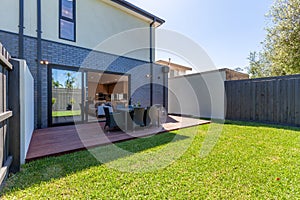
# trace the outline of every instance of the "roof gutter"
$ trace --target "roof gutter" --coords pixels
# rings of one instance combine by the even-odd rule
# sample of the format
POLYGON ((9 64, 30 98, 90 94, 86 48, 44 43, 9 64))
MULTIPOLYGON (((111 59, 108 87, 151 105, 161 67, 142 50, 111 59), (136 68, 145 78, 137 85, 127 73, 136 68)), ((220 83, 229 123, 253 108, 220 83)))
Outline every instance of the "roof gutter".
POLYGON ((111 1, 120 5, 126 8, 143 16, 151 20, 156 19, 155 21, 160 24, 166 23, 164 22, 166 21, 162 19, 142 9, 124 0, 111 0, 111 1))

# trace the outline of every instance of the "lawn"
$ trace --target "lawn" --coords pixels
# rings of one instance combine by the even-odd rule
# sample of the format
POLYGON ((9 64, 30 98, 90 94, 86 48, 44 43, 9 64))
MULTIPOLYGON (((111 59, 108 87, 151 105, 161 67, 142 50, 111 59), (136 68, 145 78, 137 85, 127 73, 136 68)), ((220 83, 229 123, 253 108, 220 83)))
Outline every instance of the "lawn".
POLYGON ((96 148, 89 151, 82 151, 62 156, 42 159, 23 165, 21 172, 10 177, 2 193, 4 199, 112 199, 243 199, 300 199, 300 129, 285 127, 276 127, 268 125, 249 123, 229 122, 223 126, 222 133, 212 151, 205 157, 200 157, 201 147, 207 135, 210 125, 206 125, 134 140, 96 148))
POLYGON ((52 111, 52 117, 56 117, 71 116, 76 116, 81 114, 81 111, 79 110, 67 110, 65 111, 52 111))

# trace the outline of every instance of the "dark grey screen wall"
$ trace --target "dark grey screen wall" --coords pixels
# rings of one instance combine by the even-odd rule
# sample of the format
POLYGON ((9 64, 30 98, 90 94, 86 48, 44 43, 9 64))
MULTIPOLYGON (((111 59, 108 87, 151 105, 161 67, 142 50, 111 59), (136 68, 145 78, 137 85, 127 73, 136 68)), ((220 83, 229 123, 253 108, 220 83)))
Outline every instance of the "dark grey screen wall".
POLYGON ((237 81, 225 81, 225 87, 227 99, 227 110, 226 119, 236 120, 253 121, 268 122, 281 124, 294 125, 300 126, 300 75, 291 75, 293 76, 277 77, 258 79, 253 79, 237 81))

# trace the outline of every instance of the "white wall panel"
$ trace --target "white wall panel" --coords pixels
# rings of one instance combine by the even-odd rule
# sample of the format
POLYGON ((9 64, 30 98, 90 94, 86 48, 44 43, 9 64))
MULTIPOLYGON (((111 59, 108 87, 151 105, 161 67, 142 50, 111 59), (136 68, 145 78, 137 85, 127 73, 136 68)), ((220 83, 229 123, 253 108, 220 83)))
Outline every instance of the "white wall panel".
POLYGON ((206 118, 224 119, 225 105, 224 100, 225 96, 224 87, 225 75, 225 71, 213 71, 204 73, 194 74, 172 78, 169 79, 169 95, 168 99, 169 103, 169 108, 168 112, 171 113, 189 115, 206 118))
POLYGON ((26 61, 22 60, 20 60, 20 123, 21 121, 20 129, 21 139, 20 143, 21 145, 20 150, 20 154, 21 164, 24 164, 26 156, 32 136, 34 129, 34 80, 26 63, 26 61))

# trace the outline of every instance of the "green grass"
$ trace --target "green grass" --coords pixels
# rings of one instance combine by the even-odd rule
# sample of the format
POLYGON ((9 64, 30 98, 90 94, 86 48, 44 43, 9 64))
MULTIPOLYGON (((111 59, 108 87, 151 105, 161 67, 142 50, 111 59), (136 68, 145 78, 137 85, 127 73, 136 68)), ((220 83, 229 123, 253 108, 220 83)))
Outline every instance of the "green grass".
POLYGON ((71 116, 76 116, 81 114, 81 111, 79 110, 68 110, 66 111, 52 111, 52 117, 56 117, 71 116))
POLYGON ((221 134, 216 144, 210 153, 205 157, 200 157, 201 148, 208 135, 209 125, 201 126, 130 141, 96 148, 89 151, 83 151, 57 157, 47 158, 39 160, 23 165, 21 171, 8 179, 7 184, 2 193, 4 199, 117 199, 248 199, 300 199, 300 129, 285 127, 274 127, 267 125, 251 123, 230 122, 224 126, 221 134), (101 159, 100 163, 96 158, 101 159))

